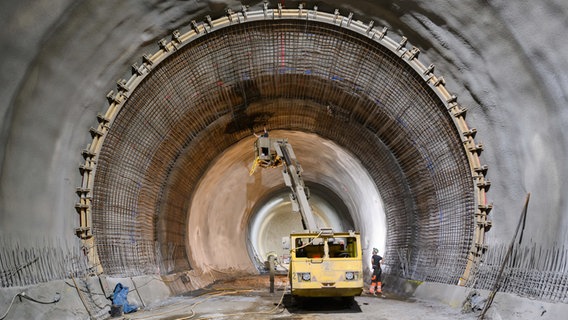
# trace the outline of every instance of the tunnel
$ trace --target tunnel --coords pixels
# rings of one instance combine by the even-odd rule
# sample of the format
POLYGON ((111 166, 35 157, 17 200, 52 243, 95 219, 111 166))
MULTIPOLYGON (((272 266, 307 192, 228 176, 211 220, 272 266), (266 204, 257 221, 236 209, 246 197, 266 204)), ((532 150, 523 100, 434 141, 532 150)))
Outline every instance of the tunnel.
MULTIPOLYGON (((271 310, 292 287, 284 274, 277 276, 276 293, 268 293, 267 254, 285 261, 284 237, 302 228, 281 168, 253 168, 255 135, 267 129, 271 137, 287 139, 295 151, 318 223, 334 230, 359 232, 362 239, 364 290, 355 300, 362 313, 326 313, 326 318, 403 318, 402 314, 432 314, 444 319, 473 318, 474 306, 469 315, 456 315, 475 297, 491 297, 490 318, 562 319, 568 302, 568 204, 566 200, 568 137, 563 131, 568 121, 567 40, 567 4, 560 0, 524 3, 496 1, 392 1, 128 0, 120 1, 25 0, 0 2, 0 69, 0 284, 0 318, 95 319, 108 318, 115 284, 129 287, 128 301, 142 307, 135 319, 168 310, 172 318, 189 316, 189 311, 178 312, 178 301, 189 307, 202 298, 210 302, 203 316, 215 315, 220 304, 229 312, 271 310), (370 254, 375 247, 383 258, 384 300, 370 294, 370 254), (233 288, 245 289, 243 294, 220 298, 211 296, 233 288), (439 302, 455 311, 433 308, 439 302), (262 304, 252 303, 249 289, 262 304)), ((279 305, 280 317, 305 317, 279 305)))
POLYGON ((491 227, 485 216, 491 208, 484 196, 490 184, 485 178, 487 167, 478 160, 483 147, 474 141, 476 130, 465 123, 467 109, 446 89, 444 77, 435 74, 435 65, 420 62, 420 50, 409 43, 407 38, 389 33, 388 29, 336 13, 329 13, 310 8, 287 9, 266 7, 262 10, 233 12, 214 20, 210 17, 179 28, 158 43, 158 48, 132 65, 130 76, 118 81, 116 88, 107 94, 109 108, 97 117, 98 125, 90 130, 92 141, 83 152, 82 185, 77 189, 80 224, 75 233, 83 240, 93 269, 110 275, 175 274, 256 274, 263 272, 265 255, 273 250, 282 255, 281 238, 302 227, 299 216, 291 212, 288 192, 279 169, 258 169, 252 175, 254 133, 267 128, 271 136, 285 138, 291 143, 304 171, 303 176, 312 193, 311 205, 320 222, 336 228, 361 232, 365 262, 375 246, 384 255, 384 272, 417 280, 452 284, 465 283, 484 250, 484 233, 491 227))

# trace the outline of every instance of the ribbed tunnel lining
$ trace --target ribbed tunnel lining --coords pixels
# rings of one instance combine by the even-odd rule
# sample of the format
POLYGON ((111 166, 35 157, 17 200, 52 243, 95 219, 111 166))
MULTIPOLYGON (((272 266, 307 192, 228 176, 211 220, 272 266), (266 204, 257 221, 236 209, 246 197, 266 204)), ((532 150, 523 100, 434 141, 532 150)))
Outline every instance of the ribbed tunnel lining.
POLYGON ((191 268, 187 255, 185 227, 192 192, 209 163, 230 146, 266 124, 272 129, 306 131, 333 141, 358 156, 376 183, 385 204, 388 226, 386 259, 388 268, 396 273, 402 268, 416 279, 455 283, 463 271, 472 242, 474 226, 474 193, 471 173, 460 136, 443 102, 415 71, 391 51, 352 31, 332 25, 311 21, 277 20, 245 23, 228 27, 192 41, 156 67, 132 93, 111 126, 98 160, 93 192, 93 229, 103 268, 110 274, 133 274, 161 272, 181 271, 191 268))

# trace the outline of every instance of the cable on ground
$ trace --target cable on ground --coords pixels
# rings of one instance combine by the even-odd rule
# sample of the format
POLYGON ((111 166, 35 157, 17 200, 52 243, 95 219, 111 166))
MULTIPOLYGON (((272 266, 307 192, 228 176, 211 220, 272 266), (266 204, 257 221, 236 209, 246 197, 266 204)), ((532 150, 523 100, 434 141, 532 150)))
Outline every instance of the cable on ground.
POLYGON ((15 294, 11 301, 6 312, 0 317, 0 320, 1 320, 5 319, 12 307, 16 297, 23 298, 24 298, 33 302, 41 304, 53 304, 59 302, 61 297, 59 293, 57 291, 53 300, 51 301, 46 301, 48 302, 38 300, 28 296, 25 292, 22 292, 15 294))

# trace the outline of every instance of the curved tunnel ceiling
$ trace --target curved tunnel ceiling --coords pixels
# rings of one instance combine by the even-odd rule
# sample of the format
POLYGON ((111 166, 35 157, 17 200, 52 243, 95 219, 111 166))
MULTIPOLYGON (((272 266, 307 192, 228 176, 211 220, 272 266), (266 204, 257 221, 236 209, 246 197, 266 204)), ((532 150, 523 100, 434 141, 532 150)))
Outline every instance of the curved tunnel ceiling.
MULTIPOLYGON (((254 186, 255 177, 248 177, 252 156, 252 131, 260 131, 265 124, 272 132, 298 136, 293 147, 306 151, 301 159, 308 183, 321 184, 344 200, 356 226, 367 240, 376 238, 375 220, 381 219, 371 206, 356 214, 358 201, 367 197, 355 194, 357 181, 348 186, 337 184, 348 174, 330 179, 327 170, 338 173, 342 163, 334 160, 333 152, 322 152, 318 144, 330 142, 357 159, 377 191, 384 210, 385 240, 387 268, 392 271, 413 270, 413 278, 453 283, 467 274, 471 264, 480 253, 487 224, 484 216, 490 208, 485 203, 485 192, 489 185, 484 179, 486 167, 479 164, 478 154, 482 148, 474 142, 475 131, 464 123, 465 110, 445 88, 443 78, 434 76, 434 66, 425 67, 418 59, 419 49, 406 50, 406 37, 395 43, 385 32, 347 17, 300 9, 296 10, 273 10, 233 13, 218 20, 195 24, 185 33, 174 31, 171 41, 161 40, 158 52, 144 57, 141 66, 134 65, 132 78, 118 82, 118 92, 108 94, 110 106, 105 115, 99 115, 99 128, 90 130, 94 141, 84 153, 83 184, 79 189, 81 226, 76 233, 86 241, 96 240, 96 256, 105 272, 112 274, 169 273, 195 268, 198 263, 188 230, 197 230, 189 222, 198 215, 192 208, 205 172, 223 173, 228 167, 216 165, 231 147, 236 155, 233 162, 242 175, 223 181, 228 209, 236 202, 237 219, 228 211, 218 217, 237 229, 216 233, 209 247, 199 249, 210 254, 207 265, 217 268, 231 267, 246 271, 254 269, 248 256, 229 265, 219 262, 225 257, 214 255, 218 244, 239 246, 246 251, 246 240, 231 238, 245 232, 254 204, 283 183, 280 179, 262 175, 262 183, 254 186), (243 200, 234 200, 236 194, 242 194, 243 200)), ((202 212, 199 221, 207 225, 210 213, 202 212)))

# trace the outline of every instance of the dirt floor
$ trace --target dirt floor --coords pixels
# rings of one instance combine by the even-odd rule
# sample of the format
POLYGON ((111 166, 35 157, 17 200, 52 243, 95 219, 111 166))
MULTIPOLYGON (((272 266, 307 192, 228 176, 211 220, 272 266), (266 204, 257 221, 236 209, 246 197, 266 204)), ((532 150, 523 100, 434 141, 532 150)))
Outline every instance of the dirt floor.
POLYGON ((427 301, 420 301, 410 298, 401 298, 386 292, 382 298, 366 294, 352 300, 348 299, 328 298, 311 299, 303 301, 293 301, 287 293, 285 283, 277 280, 275 292, 270 294, 268 287, 260 288, 264 283, 255 279, 249 279, 248 283, 242 280, 238 283, 223 283, 190 295, 172 298, 134 313, 124 315, 124 319, 150 320, 161 319, 173 320, 190 319, 341 319, 397 319, 401 320, 416 319, 442 320, 471 319, 477 319, 477 313, 462 313, 460 309, 455 309, 448 306, 427 301))

